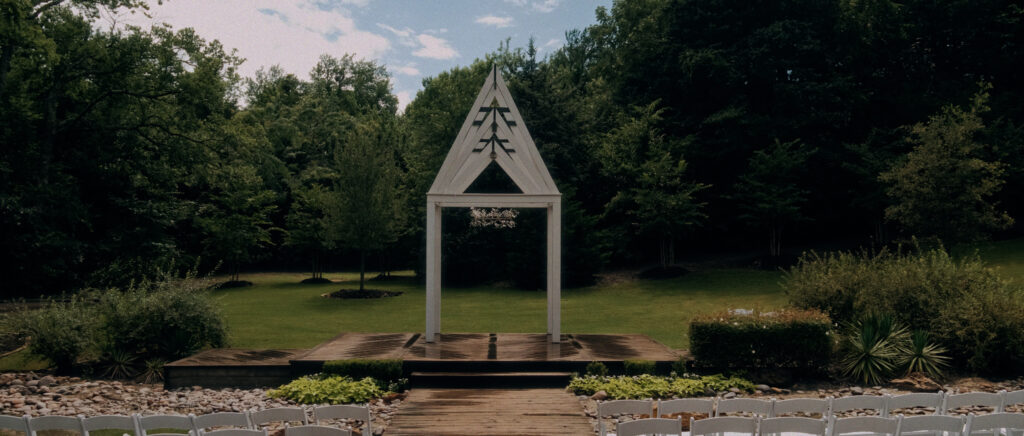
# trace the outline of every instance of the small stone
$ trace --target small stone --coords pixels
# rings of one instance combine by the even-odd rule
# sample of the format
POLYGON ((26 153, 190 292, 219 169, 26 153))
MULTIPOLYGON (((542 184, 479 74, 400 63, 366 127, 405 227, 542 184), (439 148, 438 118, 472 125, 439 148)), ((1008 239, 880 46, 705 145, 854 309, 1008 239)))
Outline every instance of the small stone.
POLYGON ((863 395, 864 393, 864 389, 858 386, 850 387, 850 391, 852 395, 863 395))
POLYGON ((606 391, 602 390, 596 392, 589 398, 596 401, 602 401, 606 399, 607 399, 608 395, 606 391))
POLYGON ((38 380, 29 380, 29 381, 25 383, 25 385, 30 387, 34 387, 38 386, 39 382, 38 380))
POLYGON ((735 394, 739 394, 743 392, 739 389, 735 387, 731 387, 733 388, 729 388, 728 391, 735 394))
POLYGON ((25 385, 25 382, 23 380, 19 379, 13 379, 9 384, 12 386, 21 386, 25 385))
POLYGON ((771 390, 770 386, 769 386, 765 384, 759 384, 755 386, 755 389, 759 391, 767 391, 771 390))
POLYGON ((736 397, 736 393, 732 392, 728 392, 722 397, 725 399, 732 399, 736 397))
POLYGON ((38 380, 38 385, 41 386, 50 386, 56 383, 54 377, 47 375, 38 380))

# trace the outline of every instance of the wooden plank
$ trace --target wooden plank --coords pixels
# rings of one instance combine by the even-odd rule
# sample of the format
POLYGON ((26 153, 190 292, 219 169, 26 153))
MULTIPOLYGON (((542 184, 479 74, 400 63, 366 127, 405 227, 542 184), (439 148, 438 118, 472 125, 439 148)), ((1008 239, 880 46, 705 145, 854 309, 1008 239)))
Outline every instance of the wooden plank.
POLYGON ((385 434, 390 435, 478 435, 501 434, 534 435, 585 435, 594 433, 594 429, 577 399, 562 389, 413 389, 394 417, 385 434))

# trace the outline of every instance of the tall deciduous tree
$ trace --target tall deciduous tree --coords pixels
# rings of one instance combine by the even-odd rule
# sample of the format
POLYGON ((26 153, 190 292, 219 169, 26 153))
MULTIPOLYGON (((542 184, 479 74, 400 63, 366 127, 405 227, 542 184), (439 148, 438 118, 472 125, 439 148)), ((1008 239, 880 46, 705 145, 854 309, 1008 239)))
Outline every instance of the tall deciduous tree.
POLYGON ((636 109, 635 116, 625 117, 621 125, 610 132, 604 139, 600 154, 604 161, 605 173, 615 182, 617 192, 608 204, 608 213, 626 215, 629 228, 640 234, 657 238, 660 242, 660 260, 663 268, 674 263, 674 239, 693 229, 704 217, 702 210, 703 205, 694 196, 708 186, 688 180, 685 176, 686 163, 682 155, 684 141, 666 137, 658 126, 662 113, 656 109, 657 102, 644 107, 636 109))
POLYGON ((816 151, 803 146, 799 139, 787 142, 776 141, 766 149, 757 151, 749 158, 747 172, 743 174, 735 187, 735 194, 732 198, 738 203, 737 207, 742 213, 739 217, 752 226, 767 229, 769 238, 769 254, 774 257, 781 255, 783 234, 786 226, 808 219, 804 214, 802 208, 807 200, 808 190, 799 186, 800 174, 804 171, 808 158, 816 151))
POLYGON ((916 235, 926 237, 935 236, 947 241, 970 241, 983 238, 992 230, 1004 229, 1013 223, 1012 218, 998 208, 992 198, 1003 185, 1003 163, 984 160, 987 146, 979 141, 978 135, 984 127, 981 115, 987 111, 990 85, 984 84, 967 109, 951 105, 944 107, 941 112, 930 117, 927 123, 914 124, 906 140, 914 146, 905 158, 880 175, 880 179, 890 185, 887 193, 895 203, 886 209, 886 217, 899 223, 916 235))
POLYGON ((360 290, 364 290, 365 276, 365 259, 369 252, 382 249, 397 239, 404 221, 402 190, 399 185, 399 173, 396 165, 395 128, 391 120, 370 119, 360 124, 349 134, 343 146, 336 150, 335 159, 339 174, 334 187, 333 196, 328 212, 328 231, 337 242, 344 247, 358 251, 360 258, 360 290))

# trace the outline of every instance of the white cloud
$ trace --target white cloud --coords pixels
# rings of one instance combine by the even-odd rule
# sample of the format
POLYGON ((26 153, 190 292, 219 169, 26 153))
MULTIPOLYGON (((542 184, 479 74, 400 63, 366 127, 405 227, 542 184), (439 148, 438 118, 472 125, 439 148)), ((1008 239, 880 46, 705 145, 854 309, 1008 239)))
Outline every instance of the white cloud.
MULTIPOLYGON (((278 64, 286 71, 304 78, 316 63, 321 54, 340 56, 350 52, 361 59, 377 59, 392 47, 386 37, 359 28, 348 10, 340 7, 325 8, 313 0, 291 1, 285 2, 274 0, 219 0, 215 1, 172 1, 150 5, 150 19, 140 14, 121 14, 117 20, 147 28, 155 23, 167 22, 177 29, 190 27, 207 40, 218 39, 227 49, 236 48, 239 55, 247 59, 238 71, 244 76, 251 76, 260 67, 278 64)), ((367 0, 345 0, 341 4, 365 5, 367 0)))
POLYGON ((400 37, 410 37, 413 33, 412 29, 407 27, 403 29, 397 29, 391 26, 377 22, 377 26, 390 32, 400 37))
POLYGON ((563 40, 556 38, 552 38, 538 48, 538 51, 550 50, 554 50, 563 45, 563 40))
POLYGON ((403 114, 407 105, 411 102, 412 96, 412 91, 407 90, 403 90, 395 93, 398 101, 398 112, 403 114))
POLYGON ((412 53, 414 56, 435 59, 444 60, 452 59, 459 56, 459 53, 453 48, 447 40, 426 34, 421 34, 416 37, 417 41, 422 47, 412 53))
POLYGON ((553 11, 559 4, 561 0, 543 0, 541 1, 536 1, 532 4, 532 8, 540 12, 547 13, 553 11))
POLYGON ((486 25, 493 26, 499 28, 511 27, 513 18, 508 16, 504 17, 500 17, 492 15, 489 15, 480 17, 475 20, 476 23, 486 25))
POLYGON ((405 65, 397 65, 389 67, 396 73, 412 76, 417 76, 421 74, 415 63, 409 63, 405 65))
POLYGON ((562 0, 504 0, 505 2, 518 7, 525 7, 529 5, 532 10, 544 13, 549 13, 559 6, 562 0))

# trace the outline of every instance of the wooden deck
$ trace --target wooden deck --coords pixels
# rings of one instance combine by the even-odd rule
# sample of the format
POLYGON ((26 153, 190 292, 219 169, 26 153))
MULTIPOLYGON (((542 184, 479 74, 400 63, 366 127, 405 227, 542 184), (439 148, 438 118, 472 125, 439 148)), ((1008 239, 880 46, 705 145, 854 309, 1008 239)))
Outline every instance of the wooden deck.
POLYGON ((384 435, 437 435, 442 436, 483 435, 593 435, 594 429, 575 396, 561 389, 413 389, 398 410, 384 435))
POLYGON ((444 333, 433 343, 427 343, 420 333, 362 333, 346 332, 309 350, 270 350, 210 349, 165 366, 166 384, 170 387, 198 385, 252 387, 278 385, 298 375, 320 372, 325 361, 353 359, 401 359, 406 374, 418 372, 486 372, 493 373, 516 372, 583 372, 588 363, 596 361, 603 362, 612 370, 621 369, 624 360, 654 360, 660 369, 665 371, 680 357, 677 352, 643 335, 635 334, 563 334, 560 343, 551 344, 546 334, 508 333, 444 333))

